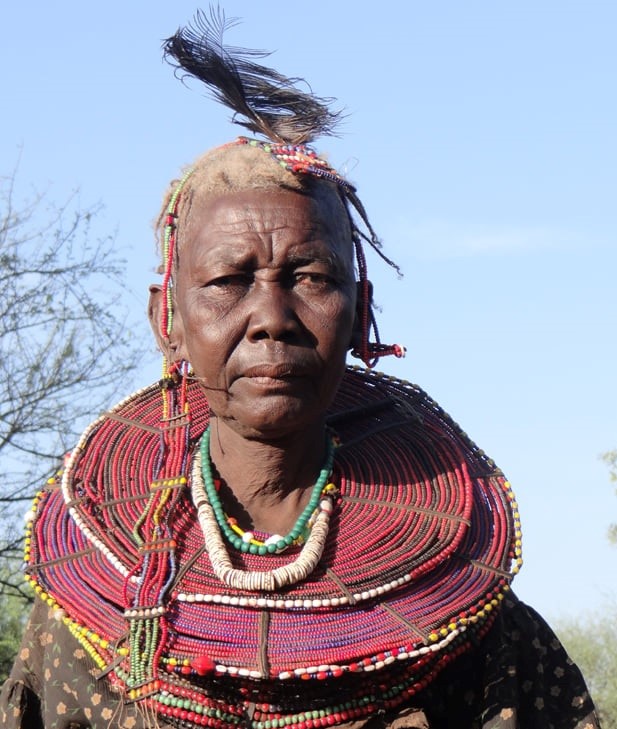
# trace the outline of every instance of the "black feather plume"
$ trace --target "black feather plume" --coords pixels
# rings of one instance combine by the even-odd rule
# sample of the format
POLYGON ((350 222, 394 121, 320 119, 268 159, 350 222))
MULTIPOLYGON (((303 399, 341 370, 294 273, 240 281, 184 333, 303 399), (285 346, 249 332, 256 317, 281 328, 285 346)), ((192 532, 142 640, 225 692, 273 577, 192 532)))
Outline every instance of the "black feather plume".
POLYGON ((226 19, 221 9, 210 8, 209 16, 198 10, 192 24, 180 29, 164 43, 164 56, 172 65, 204 83, 211 91, 215 98, 233 111, 232 121, 255 133, 263 135, 274 143, 305 144, 322 135, 333 135, 336 125, 340 120, 341 112, 329 109, 334 99, 317 97, 311 93, 299 90, 296 85, 303 79, 285 77, 274 70, 256 63, 253 59, 267 57, 269 52, 235 47, 224 47, 223 42, 224 32, 238 23, 237 19, 226 19))

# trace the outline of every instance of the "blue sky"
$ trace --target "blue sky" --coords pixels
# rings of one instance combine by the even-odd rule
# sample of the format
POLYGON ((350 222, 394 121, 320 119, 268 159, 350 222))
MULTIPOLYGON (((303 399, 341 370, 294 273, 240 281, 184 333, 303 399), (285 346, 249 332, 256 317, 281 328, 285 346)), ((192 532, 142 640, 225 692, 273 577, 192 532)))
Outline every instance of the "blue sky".
MULTIPOLYGON (((522 511, 526 565, 514 583, 519 595, 550 617, 575 614, 616 599, 617 549, 609 547, 605 534, 610 520, 617 520, 617 500, 598 454, 617 446, 616 329, 617 307, 615 194, 617 190, 617 105, 615 91, 617 6, 612 2, 415 2, 385 2, 364 9, 351 1, 301 3, 239 0, 225 5, 227 15, 244 18, 228 42, 276 51, 271 63, 285 74, 305 77, 317 94, 337 97, 348 114, 340 138, 320 140, 315 146, 355 183, 388 252, 406 273, 401 281, 375 257, 369 259, 384 341, 404 342, 409 350, 405 361, 382 361, 383 369, 423 386, 500 465, 514 485, 522 511)), ((145 293, 156 263, 151 226, 167 181, 202 151, 237 136, 226 111, 207 98, 195 83, 185 88, 161 60, 160 41, 189 19, 197 6, 184 0, 93 4, 64 0, 44 4, 24 1, 3 8, 1 152, 1 174, 8 174, 19 161, 19 190, 42 189, 58 203, 76 190, 83 206, 103 202, 106 211, 96 220, 101 236, 112 230, 127 261, 130 299, 136 312, 145 309, 145 293)), ((158 361, 146 327, 139 331, 148 356, 136 386, 158 377, 158 361)))

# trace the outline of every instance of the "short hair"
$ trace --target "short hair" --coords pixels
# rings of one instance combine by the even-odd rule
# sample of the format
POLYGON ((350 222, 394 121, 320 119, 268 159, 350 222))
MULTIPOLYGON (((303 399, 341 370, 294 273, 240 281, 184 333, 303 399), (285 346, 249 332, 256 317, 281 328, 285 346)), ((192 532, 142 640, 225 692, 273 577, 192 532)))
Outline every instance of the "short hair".
POLYGON ((335 200, 340 208, 341 218, 348 224, 351 241, 353 225, 348 208, 338 186, 333 182, 310 175, 293 173, 260 148, 245 144, 229 143, 213 149, 200 156, 185 172, 186 176, 184 184, 178 179, 173 180, 166 191, 156 225, 157 238, 162 248, 165 225, 170 202, 182 183, 182 189, 175 208, 177 235, 176 257, 181 252, 183 238, 191 229, 191 213, 193 206, 208 196, 249 190, 280 189, 294 191, 311 195, 318 193, 325 194, 335 200))

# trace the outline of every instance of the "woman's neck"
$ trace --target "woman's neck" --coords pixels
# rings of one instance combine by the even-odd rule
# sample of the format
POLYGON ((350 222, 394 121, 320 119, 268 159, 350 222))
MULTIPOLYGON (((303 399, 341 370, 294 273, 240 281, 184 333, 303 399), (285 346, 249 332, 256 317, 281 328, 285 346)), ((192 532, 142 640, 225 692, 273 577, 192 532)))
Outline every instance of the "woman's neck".
POLYGON ((326 435, 323 421, 305 430, 301 434, 271 441, 245 438, 219 419, 214 418, 211 422, 210 452, 213 465, 223 481, 220 497, 230 516, 234 516, 245 527, 269 533, 285 534, 291 529, 308 501, 311 491, 326 457, 326 435))

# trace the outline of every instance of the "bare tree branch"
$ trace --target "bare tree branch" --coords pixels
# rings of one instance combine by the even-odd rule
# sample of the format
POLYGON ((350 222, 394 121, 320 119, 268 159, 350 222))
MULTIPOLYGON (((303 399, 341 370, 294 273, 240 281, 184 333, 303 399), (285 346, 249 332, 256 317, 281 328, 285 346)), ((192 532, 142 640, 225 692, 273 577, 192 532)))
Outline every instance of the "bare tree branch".
POLYGON ((126 325, 128 307, 123 296, 124 262, 118 257, 112 235, 97 239, 90 230, 101 206, 79 209, 74 197, 56 207, 43 195, 36 193, 17 204, 15 174, 0 179, 0 478, 0 595, 24 596, 19 569, 21 550, 21 519, 15 518, 24 511, 24 505, 61 463, 63 454, 71 447, 82 428, 118 395, 128 374, 134 369, 138 360, 134 335, 126 325))

